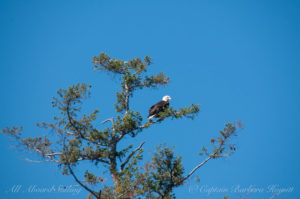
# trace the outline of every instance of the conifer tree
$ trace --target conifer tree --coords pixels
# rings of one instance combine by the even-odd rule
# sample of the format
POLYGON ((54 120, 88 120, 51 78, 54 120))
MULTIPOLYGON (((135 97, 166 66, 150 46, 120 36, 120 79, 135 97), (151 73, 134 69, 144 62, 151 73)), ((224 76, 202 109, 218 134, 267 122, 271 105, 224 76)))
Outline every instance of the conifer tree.
POLYGON ((192 104, 184 108, 175 109, 171 106, 160 113, 158 118, 152 119, 143 118, 141 114, 130 107, 130 101, 134 96, 135 92, 148 88, 157 88, 168 84, 169 79, 163 72, 156 75, 150 75, 147 70, 151 65, 151 58, 147 56, 143 59, 137 58, 127 61, 116 59, 102 53, 98 56, 94 56, 92 61, 95 70, 111 73, 120 81, 120 91, 116 93, 116 101, 115 105, 116 115, 102 122, 103 123, 110 122, 109 127, 100 129, 96 127, 98 109, 89 114, 81 114, 81 105, 85 99, 89 97, 91 86, 83 83, 71 86, 66 89, 59 89, 53 101, 53 107, 58 109, 60 114, 54 117, 55 122, 51 123, 42 122, 37 124, 38 127, 53 131, 55 136, 44 136, 23 138, 22 127, 4 128, 1 132, 15 139, 24 150, 33 151, 40 155, 43 160, 56 163, 61 169, 62 174, 72 176, 79 185, 89 192, 89 198, 103 199, 122 198, 158 198, 162 199, 175 198, 174 189, 182 185, 202 166, 209 160, 226 156, 235 152, 235 146, 230 143, 231 138, 236 135, 238 129, 243 125, 239 122, 225 124, 218 137, 210 140, 211 144, 211 149, 203 147, 199 154, 204 156, 203 161, 195 164, 195 168, 189 172, 185 171, 180 157, 176 156, 173 149, 164 145, 159 145, 151 160, 146 162, 143 159, 143 148, 144 142, 135 147, 131 144, 123 148, 120 147, 120 142, 125 138, 129 141, 148 129, 153 125, 159 125, 167 119, 195 118, 200 109, 198 104, 192 104), (101 170, 106 170, 111 180, 107 180, 100 174, 104 171, 90 171, 87 167, 84 174, 78 174, 75 170, 83 160, 95 165, 100 165, 101 170))

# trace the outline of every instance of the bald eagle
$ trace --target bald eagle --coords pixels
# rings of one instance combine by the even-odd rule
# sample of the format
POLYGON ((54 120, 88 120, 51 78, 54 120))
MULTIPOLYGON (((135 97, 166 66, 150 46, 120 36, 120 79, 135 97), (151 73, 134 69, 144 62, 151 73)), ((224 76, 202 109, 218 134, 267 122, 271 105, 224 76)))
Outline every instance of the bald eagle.
POLYGON ((149 110, 149 112, 148 119, 152 119, 154 117, 158 117, 160 112, 164 111, 164 109, 169 107, 169 100, 171 100, 171 97, 167 95, 162 98, 162 101, 159 102, 152 106, 149 110))

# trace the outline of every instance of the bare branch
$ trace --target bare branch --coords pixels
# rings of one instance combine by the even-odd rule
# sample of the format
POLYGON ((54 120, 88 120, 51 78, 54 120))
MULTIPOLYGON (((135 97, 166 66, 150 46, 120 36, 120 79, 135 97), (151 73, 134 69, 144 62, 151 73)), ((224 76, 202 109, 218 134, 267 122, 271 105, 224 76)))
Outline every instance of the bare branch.
POLYGON ((120 140, 127 134, 123 133, 119 135, 117 139, 118 142, 120 140))
MULTIPOLYGON (((223 146, 225 145, 226 141, 230 140, 233 133, 232 134, 226 135, 224 136, 224 140, 220 143, 217 149, 215 150, 210 154, 208 154, 208 156, 204 161, 200 163, 185 177, 175 184, 178 185, 179 185, 189 178, 192 174, 205 164, 207 162, 211 159, 213 159, 219 157, 225 157, 229 155, 227 154, 223 154, 222 149, 223 146)), ((236 129, 232 130, 235 131, 235 130, 236 129)))
POLYGON ((129 88, 127 84, 127 82, 125 82, 125 93, 126 91, 125 98, 125 108, 126 110, 125 115, 127 115, 129 111, 129 94, 130 96, 129 92, 129 88))
POLYGON ((207 158, 202 162, 195 167, 188 175, 178 182, 177 181, 176 185, 179 185, 189 178, 191 175, 201 167, 208 161, 213 157, 210 156, 207 158))
POLYGON ((69 131, 64 132, 68 135, 76 135, 74 133, 70 131, 69 131))
POLYGON ((59 163, 59 160, 50 160, 52 159, 48 160, 39 161, 37 160, 32 160, 28 158, 25 158, 26 161, 36 163, 50 162, 55 162, 59 163))
POLYGON ((113 118, 109 118, 105 120, 100 123, 103 124, 109 121, 111 121, 112 125, 114 125, 114 121, 113 118))
POLYGON ((136 151, 140 150, 143 145, 144 145, 145 141, 143 141, 136 149, 131 152, 131 153, 121 165, 121 172, 123 170, 126 165, 130 160, 132 157, 136 152, 136 151))
POLYGON ((96 192, 95 192, 88 187, 80 181, 74 173, 70 165, 68 164, 67 163, 68 170, 69 168, 70 173, 78 184, 88 191, 97 198, 99 198, 96 192))
POLYGON ((114 121, 113 117, 111 118, 109 118, 101 122, 101 124, 103 124, 109 121, 111 121, 112 125, 112 128, 115 133, 114 121))
POLYGON ((53 152, 55 153, 51 153, 43 154, 47 157, 59 155, 62 155, 64 153, 58 152, 53 152))

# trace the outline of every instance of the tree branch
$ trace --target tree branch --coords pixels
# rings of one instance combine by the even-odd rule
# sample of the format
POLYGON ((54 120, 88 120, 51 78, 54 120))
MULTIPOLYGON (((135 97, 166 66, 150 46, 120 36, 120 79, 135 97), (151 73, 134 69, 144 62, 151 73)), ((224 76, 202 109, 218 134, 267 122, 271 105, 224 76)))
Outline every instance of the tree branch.
POLYGON ((109 118, 105 120, 100 123, 103 124, 109 121, 111 121, 112 125, 114 125, 114 121, 113 118, 109 118))
POLYGON ((83 135, 80 130, 75 124, 74 121, 75 121, 70 114, 70 100, 68 100, 67 105, 67 109, 66 109, 68 120, 70 124, 76 131, 80 136, 83 139, 98 145, 104 145, 102 144, 103 143, 97 142, 94 140, 92 140, 83 135))
POLYGON ((150 120, 152 121, 148 124, 147 123, 149 122, 147 122, 144 124, 138 127, 138 129, 142 129, 147 128, 156 123, 158 123, 162 121, 163 120, 158 120, 154 121, 150 120))
POLYGON ((50 162, 55 162, 59 163, 59 160, 46 160, 40 161, 36 160, 32 160, 28 158, 25 158, 26 161, 36 163, 50 162))
MULTIPOLYGON (((80 181, 75 174, 70 165, 70 163, 67 153, 65 153, 66 159, 67 159, 67 163, 64 164, 67 166, 67 167, 70 173, 77 183, 89 192, 97 198, 95 199, 101 199, 99 198, 98 197, 96 192, 95 192, 87 186, 80 181)), ((63 148, 65 148, 65 138, 63 141, 63 148)))
POLYGON ((125 106, 126 110, 125 115, 127 115, 129 110, 129 88, 127 82, 125 82, 125 106))
POLYGON ((177 181, 176 185, 180 185, 181 184, 186 180, 196 171, 201 167, 208 161, 213 157, 208 156, 210 157, 207 158, 202 162, 195 167, 188 175, 178 182, 177 181))
MULTIPOLYGON (((150 120, 152 121, 148 124, 147 123, 149 122, 147 122, 144 124, 140 126, 135 129, 136 130, 147 128, 156 123, 158 123, 164 120, 158 120, 154 121, 150 120)), ((127 133, 121 133, 118 137, 116 141, 118 141, 122 139, 126 134, 129 134, 127 133)))
POLYGON ((144 145, 145 141, 143 141, 136 149, 131 152, 131 153, 121 165, 121 172, 123 170, 126 165, 130 160, 132 157, 136 152, 137 151, 144 145))
POLYGON ((74 173, 70 165, 71 164, 67 164, 68 170, 69 168, 70 173, 78 184, 88 191, 98 199, 98 198, 100 199, 96 193, 97 192, 95 192, 81 182, 74 173))
POLYGON ((114 118, 112 117, 113 118, 109 118, 101 122, 101 124, 103 124, 109 121, 111 121, 112 125, 112 128, 115 133, 114 120, 114 118))
MULTIPOLYGON (((225 136, 224 135, 224 140, 221 141, 223 142, 221 142, 216 150, 210 154, 208 156, 205 160, 197 165, 188 175, 178 182, 177 181, 176 185, 179 185, 189 178, 192 174, 205 164, 207 162, 211 159, 219 157, 223 157, 226 156, 222 154, 223 152, 222 153, 222 148, 225 144, 228 139, 230 139, 230 138, 232 134, 231 135, 225 136)), ((235 129, 234 130, 235 132, 235 129)))

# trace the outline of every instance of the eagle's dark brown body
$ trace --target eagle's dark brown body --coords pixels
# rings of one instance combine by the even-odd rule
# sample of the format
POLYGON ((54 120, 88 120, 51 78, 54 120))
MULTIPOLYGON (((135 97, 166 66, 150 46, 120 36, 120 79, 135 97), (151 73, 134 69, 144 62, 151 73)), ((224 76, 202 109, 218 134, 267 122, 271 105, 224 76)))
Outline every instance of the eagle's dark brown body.
POLYGON ((170 102, 166 101, 163 100, 159 102, 154 105, 149 109, 149 113, 148 118, 150 119, 154 117, 158 117, 158 113, 164 110, 164 109, 169 107, 169 103, 170 102))

